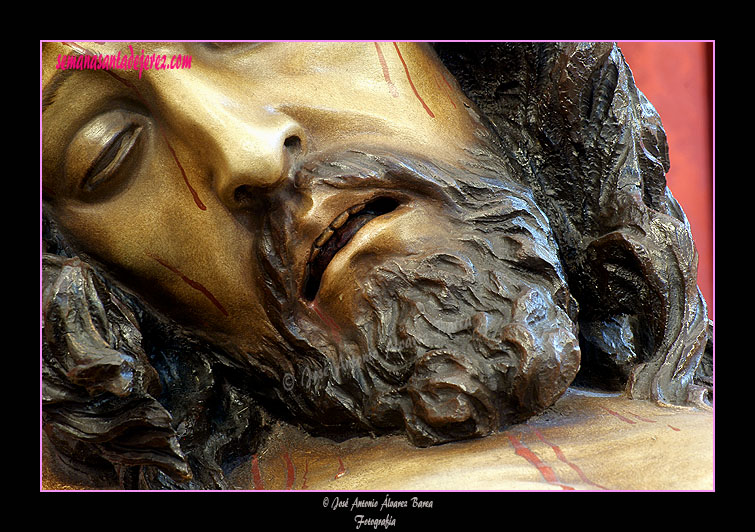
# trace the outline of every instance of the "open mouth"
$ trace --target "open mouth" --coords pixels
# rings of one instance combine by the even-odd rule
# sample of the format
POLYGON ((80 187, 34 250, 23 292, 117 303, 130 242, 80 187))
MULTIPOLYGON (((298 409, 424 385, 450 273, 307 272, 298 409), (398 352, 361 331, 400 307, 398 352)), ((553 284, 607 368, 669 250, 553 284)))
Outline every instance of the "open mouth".
POLYGON ((399 206, 399 202, 393 198, 381 197, 368 202, 356 205, 349 208, 334 219, 315 241, 312 247, 308 263, 303 295, 306 300, 313 301, 319 289, 323 274, 335 255, 344 247, 363 226, 373 219, 391 212, 399 206))

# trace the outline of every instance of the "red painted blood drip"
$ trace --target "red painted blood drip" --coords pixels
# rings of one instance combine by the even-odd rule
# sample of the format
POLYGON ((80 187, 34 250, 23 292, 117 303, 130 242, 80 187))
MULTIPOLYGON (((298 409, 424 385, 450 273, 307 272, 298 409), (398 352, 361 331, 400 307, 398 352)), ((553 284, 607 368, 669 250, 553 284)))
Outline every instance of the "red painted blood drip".
POLYGON ((645 418, 636 414, 632 412, 627 411, 628 413, 641 421, 649 423, 657 423, 655 422, 657 421, 646 418, 645 418))
POLYGON ((531 464, 536 467, 543 477, 547 482, 558 486, 565 490, 572 490, 575 488, 560 484, 557 477, 552 469, 546 465, 527 447, 518 439, 512 435, 508 435, 508 437, 515 449, 517 455, 523 457, 531 464))
POLYGON ((346 473, 346 469, 341 458, 340 457, 338 458, 340 466, 334 478, 334 480, 338 479, 345 475, 346 473))
POLYGON ((337 341, 341 342, 340 341, 340 328, 336 322, 329 316, 321 310, 315 300, 309 304, 311 309, 315 311, 315 312, 325 324, 329 327, 336 337, 337 341))
POLYGON ((286 463, 287 469, 287 478, 286 489, 289 490, 293 489, 293 487, 295 480, 295 472, 294 465, 288 452, 284 453, 284 459, 286 463))
POLYGON ((562 450, 556 445, 545 439, 543 435, 536 429, 532 429, 538 438, 544 443, 550 446, 555 453, 558 459, 571 467, 578 475, 582 481, 588 484, 604 490, 609 489, 592 481, 591 481, 577 465, 567 459, 562 450))
POLYGON ((443 80, 447 86, 450 92, 453 93, 453 88, 446 78, 444 74, 441 73, 441 76, 443 80))
POLYGON ((627 418, 622 415, 607 408, 608 407, 600 406, 610 414, 625 422, 629 424, 635 424, 637 423, 627 418))
MULTIPOLYGON (((206 210, 206 205, 204 205, 195 189, 192 186, 183 167, 178 158, 172 146, 165 135, 164 129, 157 119, 157 115, 152 110, 136 86, 127 80, 121 77, 109 70, 105 70, 105 72, 133 91, 142 104, 148 109, 155 120, 162 136, 172 155, 180 171, 184 181, 191 194, 196 205, 202 210, 206 210)), ((97 55, 92 52, 78 45, 64 42, 63 44, 68 46, 77 52, 92 55, 97 55)))
POLYGON ((258 455, 254 453, 252 460, 252 469, 254 489, 257 490, 266 490, 262 481, 260 469, 258 461, 258 455))
MULTIPOLYGON (((456 108, 456 105, 451 96, 440 84, 438 81, 438 75, 436 74, 434 79, 439 90, 443 91, 443 92, 446 96, 454 108, 456 108)), ((446 85, 448 84, 446 80, 446 85)), ((445 82, 445 77, 444 80, 445 82)))
POLYGON ((206 205, 202 202, 196 190, 192 186, 189 181, 186 173, 176 154, 174 149, 170 143, 165 135, 165 133, 161 131, 162 136, 176 163, 182 175, 184 181, 192 196, 195 203, 199 209, 203 210, 207 209, 206 205))
POLYGON ((389 92, 394 98, 399 96, 398 92, 394 84, 391 79, 387 63, 378 42, 374 42, 380 64, 381 66, 384 78, 387 83, 389 87, 389 92))
POLYGON ((403 65, 407 78, 412 89, 415 95, 421 103, 424 108, 431 118, 435 118, 435 116, 420 95, 417 90, 413 82, 407 65, 402 55, 396 42, 393 43, 393 44, 398 55, 403 65))
POLYGON ((145 252, 148 256, 156 261, 169 270, 177 275, 187 284, 200 292, 212 302, 220 312, 226 316, 230 315, 223 306, 214 296, 211 292, 200 283, 191 279, 186 276, 179 270, 173 266, 167 263, 158 257, 148 252, 145 252))
POLYGON ((681 431, 681 429, 675 427, 670 425, 671 424, 667 424, 668 427, 675 431, 681 431))

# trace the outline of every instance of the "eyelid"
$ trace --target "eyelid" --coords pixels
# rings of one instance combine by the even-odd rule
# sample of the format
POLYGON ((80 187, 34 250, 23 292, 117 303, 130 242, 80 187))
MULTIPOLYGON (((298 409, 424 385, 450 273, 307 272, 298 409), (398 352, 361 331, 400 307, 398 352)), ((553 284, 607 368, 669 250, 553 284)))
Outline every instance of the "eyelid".
POLYGON ((93 118, 78 131, 67 148, 65 162, 65 181, 70 194, 74 196, 86 196, 105 183, 120 167, 138 144, 148 123, 145 116, 134 112, 118 109, 103 113, 93 118))
POLYGON ((135 124, 132 124, 118 133, 110 140, 89 169, 80 185, 85 190, 89 192, 93 190, 102 182, 108 179, 109 175, 117 169, 130 152, 139 139, 143 126, 135 124))

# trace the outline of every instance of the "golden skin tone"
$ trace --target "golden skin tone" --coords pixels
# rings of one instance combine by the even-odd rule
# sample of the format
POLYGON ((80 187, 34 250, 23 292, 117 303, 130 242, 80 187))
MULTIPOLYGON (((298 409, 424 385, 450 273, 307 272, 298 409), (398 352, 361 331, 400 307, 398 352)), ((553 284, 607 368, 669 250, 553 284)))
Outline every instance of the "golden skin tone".
MULTIPOLYGON (((465 156, 465 149, 477 144, 480 125, 471 118, 467 108, 472 106, 428 46, 420 43, 343 43, 131 43, 135 54, 191 55, 190 69, 130 71, 63 71, 55 68, 58 56, 84 49, 95 54, 129 54, 128 43, 46 43, 43 50, 43 98, 48 98, 54 85, 56 94, 42 112, 44 198, 65 230, 92 257, 114 268, 128 284, 169 315, 250 352, 264 339, 275 341, 278 334, 268 318, 259 291, 265 277, 253 253, 264 198, 290 189, 290 169, 310 153, 360 147, 400 152, 451 163, 465 156)), ((398 209, 367 224, 335 257, 326 270, 315 302, 301 301, 303 312, 316 312, 324 324, 347 332, 356 320, 356 278, 381 255, 419 253, 428 242, 445 232, 441 205, 408 193, 398 209)), ((347 208, 377 197, 375 189, 338 190, 314 187, 294 200, 294 270, 304 272, 313 241, 347 208)))

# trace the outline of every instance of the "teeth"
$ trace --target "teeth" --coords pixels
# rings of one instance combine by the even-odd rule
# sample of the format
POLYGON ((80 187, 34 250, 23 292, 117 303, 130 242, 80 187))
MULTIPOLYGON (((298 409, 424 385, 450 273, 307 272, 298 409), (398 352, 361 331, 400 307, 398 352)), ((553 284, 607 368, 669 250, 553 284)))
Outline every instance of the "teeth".
POLYGON ((315 242, 315 246, 318 247, 322 247, 333 234, 334 233, 333 229, 329 227, 321 234, 315 242))
POLYGON ((334 231, 343 226, 349 218, 349 216, 357 213, 361 211, 365 208, 365 204, 360 204, 352 207, 340 214, 316 240, 310 257, 310 261, 313 261, 320 252, 320 248, 329 240, 334 233, 334 231))
POLYGON ((309 261, 312 263, 319 254, 321 249, 333 235, 335 231, 340 228, 348 221, 349 217, 360 212, 365 209, 366 205, 367 204, 363 203, 351 207, 342 213, 334 220, 330 224, 317 239, 314 244, 309 261))
POLYGON ((335 229, 337 229, 341 227, 346 222, 349 217, 349 211, 345 211, 340 215, 331 223, 330 228, 335 229))

